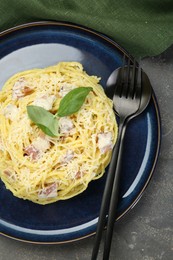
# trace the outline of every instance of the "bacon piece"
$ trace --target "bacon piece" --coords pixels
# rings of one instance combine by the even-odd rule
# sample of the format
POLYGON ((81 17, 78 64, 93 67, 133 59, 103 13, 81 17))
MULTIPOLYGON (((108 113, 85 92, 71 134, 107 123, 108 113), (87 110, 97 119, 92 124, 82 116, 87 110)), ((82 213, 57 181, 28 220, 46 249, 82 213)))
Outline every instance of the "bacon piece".
POLYGON ((67 150, 65 156, 63 156, 62 160, 61 158, 61 163, 64 164, 68 163, 70 161, 74 158, 74 152, 71 150, 67 150))
POLYGON ((54 102, 56 100, 56 96, 54 95, 50 95, 47 94, 43 95, 39 97, 37 97, 33 103, 34 105, 39 106, 47 110, 51 110, 54 102))
POLYGON ((63 134, 69 134, 73 132, 71 131, 75 128, 74 127, 72 120, 66 117, 61 117, 59 121, 60 133, 63 134))
POLYGON ((24 77, 22 77, 18 79, 13 86, 12 91, 12 99, 16 100, 17 99, 21 98, 30 94, 33 93, 34 89, 32 89, 32 88, 28 86, 28 82, 26 81, 24 77))
POLYGON ((76 171, 75 178, 76 179, 80 179, 82 176, 82 174, 79 170, 77 173, 76 171))
POLYGON ((2 172, 10 179, 14 181, 15 179, 15 175, 13 170, 11 170, 7 169, 2 172))
POLYGON ((28 156, 33 160, 34 160, 38 159, 39 155, 39 153, 40 153, 38 149, 36 149, 32 144, 30 145, 25 148, 24 149, 24 155, 28 156))
POLYGON ((74 152, 71 150, 67 150, 66 154, 64 158, 65 162, 68 162, 74 158, 74 152))
POLYGON ((105 153, 113 148, 112 137, 112 133, 110 132, 106 132, 108 133, 102 133, 98 134, 98 146, 100 150, 100 151, 102 154, 105 153))
POLYGON ((12 104, 9 104, 4 108, 3 113, 6 118, 11 120, 11 121, 15 120, 16 117, 19 111, 17 107, 16 106, 12 104))
POLYGON ((39 137, 32 142, 32 144, 39 152, 43 152, 43 153, 47 151, 50 147, 50 141, 46 139, 46 138, 44 135, 43 137, 39 137))
POLYGON ((51 184, 41 190, 38 194, 38 196, 40 199, 51 198, 57 197, 57 183, 52 183, 54 184, 51 184))
POLYGON ((63 83, 63 84, 60 89, 59 93, 60 97, 63 97, 67 94, 76 87, 71 85, 72 84, 63 83))
POLYGON ((31 88, 26 86, 22 89, 21 90, 21 91, 25 97, 26 96, 29 95, 35 91, 31 88))
POLYGON ((31 145, 30 145, 25 148, 24 149, 24 155, 28 156, 33 160, 35 160, 39 158, 41 154, 47 151, 50 147, 50 142, 44 137, 39 137, 37 138, 33 141, 31 145))
POLYGON ((6 176, 10 177, 12 174, 12 172, 8 170, 4 170, 3 172, 6 176))

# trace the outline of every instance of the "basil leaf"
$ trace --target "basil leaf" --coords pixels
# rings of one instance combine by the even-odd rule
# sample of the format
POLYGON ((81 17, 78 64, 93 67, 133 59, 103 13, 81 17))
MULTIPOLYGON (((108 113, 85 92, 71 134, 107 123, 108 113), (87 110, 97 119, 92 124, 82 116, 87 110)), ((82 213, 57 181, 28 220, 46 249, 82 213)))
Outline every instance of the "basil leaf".
POLYGON ((27 106, 27 112, 30 119, 46 134, 52 137, 56 137, 59 134, 58 131, 59 130, 58 121, 54 116, 54 115, 49 112, 43 108, 42 107, 30 105, 31 106, 27 106))
POLYGON ((60 102, 59 108, 57 113, 55 114, 58 115, 60 117, 62 117, 70 115, 76 112, 80 109, 84 102, 86 97, 92 89, 92 87, 80 87, 72 90, 64 96, 62 100, 60 102))

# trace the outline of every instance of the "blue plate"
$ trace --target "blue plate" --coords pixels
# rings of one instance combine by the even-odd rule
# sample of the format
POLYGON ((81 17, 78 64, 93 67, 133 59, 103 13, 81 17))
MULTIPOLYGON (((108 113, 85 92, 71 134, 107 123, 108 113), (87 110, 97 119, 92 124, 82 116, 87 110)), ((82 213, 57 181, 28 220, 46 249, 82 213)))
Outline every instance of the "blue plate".
MULTIPOLYGON (((37 22, 16 27, 3 32, 0 35, 1 44, 0 49, 0 84, 1 88, 6 80, 15 73, 25 70, 35 68, 40 68, 55 64, 61 61, 77 61, 81 62, 88 74, 95 75, 101 77, 101 83, 104 88, 108 77, 112 71, 122 65, 122 58, 124 53, 129 54, 115 42, 106 36, 89 29, 77 25, 60 22, 37 22)), ((81 194, 71 199, 44 206, 40 205, 14 197, 10 191, 6 190, 4 185, 0 180, 0 233, 9 237, 24 241, 35 243, 64 243, 84 238, 95 233, 106 176, 106 174, 101 179, 91 182, 87 190, 81 194)), ((124 215, 138 202, 151 178, 158 156, 160 144, 160 119, 158 106, 153 92, 151 101, 146 110, 129 124, 125 139, 125 147, 121 182, 120 187, 120 195, 116 220, 120 219, 124 215)))

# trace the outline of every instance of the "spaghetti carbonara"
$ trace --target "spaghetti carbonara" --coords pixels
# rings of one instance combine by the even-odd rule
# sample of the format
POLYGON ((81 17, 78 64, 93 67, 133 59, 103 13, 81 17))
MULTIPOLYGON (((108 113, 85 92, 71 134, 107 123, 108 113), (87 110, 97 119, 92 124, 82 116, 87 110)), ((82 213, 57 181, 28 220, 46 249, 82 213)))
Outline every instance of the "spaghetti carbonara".
POLYGON ((115 143, 117 136, 117 126, 115 117, 112 108, 112 101, 108 99, 99 83, 100 79, 95 76, 89 76, 83 69, 82 65, 77 62, 62 62, 58 64, 44 69, 35 69, 17 73, 6 82, 0 94, 0 176, 6 187, 18 198, 27 199, 40 204, 46 204, 70 198, 84 191, 87 187, 90 181, 100 178, 104 173, 106 167, 110 161, 112 149, 115 143), (69 116, 59 118, 59 135, 56 137, 51 137, 45 134, 29 119, 26 109, 27 105, 33 105, 42 107, 53 114, 57 112, 61 100, 70 90, 80 87, 93 87, 79 111, 69 116))

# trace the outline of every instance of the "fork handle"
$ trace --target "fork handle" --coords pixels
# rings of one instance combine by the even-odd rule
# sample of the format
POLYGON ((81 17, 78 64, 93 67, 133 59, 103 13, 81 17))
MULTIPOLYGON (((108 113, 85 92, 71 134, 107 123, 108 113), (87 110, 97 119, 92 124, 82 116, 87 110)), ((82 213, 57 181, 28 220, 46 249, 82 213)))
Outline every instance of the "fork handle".
MULTIPOLYGON (((107 179, 105 185, 100 211, 99 216, 96 233, 94 245, 93 249, 92 254, 91 260, 96 260, 97 258, 99 248, 102 236, 103 230, 105 226, 106 222, 106 218, 107 212, 110 202, 111 194, 113 186, 113 184, 115 176, 115 168, 116 166, 119 153, 119 151, 122 151, 122 141, 124 137, 124 129, 125 123, 124 119, 122 120, 120 120, 119 127, 118 135, 116 144, 113 150, 112 156, 107 175, 107 179)), ((116 181, 118 185, 119 179, 120 178, 117 179, 116 177, 116 181)), ((117 190, 117 194, 116 198, 118 196, 118 192, 117 190)), ((108 247, 106 242, 106 248, 108 247)))
POLYGON ((114 150, 113 159, 115 163, 111 165, 110 166, 108 174, 113 174, 114 172, 114 178, 111 191, 111 195, 109 205, 108 217, 107 224, 106 236, 105 239, 103 256, 103 260, 108 260, 110 252, 112 239, 113 231, 114 226, 116 217, 116 211, 118 203, 119 193, 119 187, 121 171, 122 161, 123 147, 124 143, 124 139, 127 123, 128 121, 124 120, 120 121, 119 129, 119 133, 118 144, 116 145, 116 149, 114 150))

